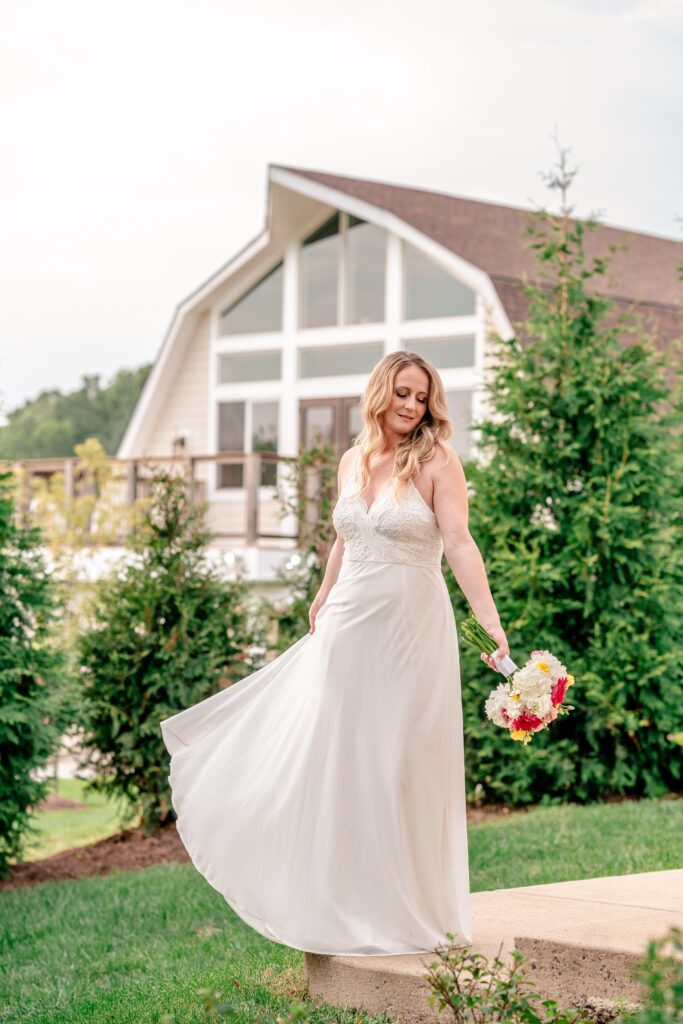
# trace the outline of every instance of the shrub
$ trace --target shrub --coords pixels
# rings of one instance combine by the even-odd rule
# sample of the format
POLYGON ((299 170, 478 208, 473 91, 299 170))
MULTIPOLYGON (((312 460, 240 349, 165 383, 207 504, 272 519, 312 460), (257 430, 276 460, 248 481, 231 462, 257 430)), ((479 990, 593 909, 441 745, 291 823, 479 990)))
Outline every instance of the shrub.
POLYGON ((262 613, 277 625, 277 638, 271 648, 277 653, 281 653, 310 629, 308 611, 321 584, 327 560, 335 535, 330 515, 336 498, 336 483, 337 463, 335 449, 329 445, 317 445, 302 450, 294 461, 286 487, 282 487, 279 494, 283 515, 295 513, 299 527, 299 548, 277 574, 278 581, 288 587, 290 596, 287 602, 262 601, 262 613))
POLYGON ((140 812, 146 832, 174 820, 168 784, 168 758, 159 721, 209 696, 254 669, 257 654, 248 637, 257 629, 246 606, 247 585, 238 579, 226 583, 208 563, 203 549, 210 538, 203 526, 204 506, 191 503, 185 479, 161 472, 154 479, 151 503, 131 537, 132 561, 97 585, 87 624, 78 640, 81 668, 85 743, 93 749, 81 765, 95 770, 91 788, 121 797, 140 812))
POLYGON ((61 660, 51 638, 56 612, 55 594, 40 547, 41 537, 36 529, 25 528, 17 521, 11 473, 0 473, 0 875, 6 875, 11 860, 20 859, 28 834, 33 831, 30 818, 34 809, 47 792, 50 780, 34 778, 35 770, 44 766, 58 744, 60 707, 55 691, 61 660))
POLYGON ((683 1017, 683 931, 673 926, 665 936, 650 940, 645 955, 636 968, 635 976, 645 987, 646 997, 642 1006, 638 1010, 623 1015, 623 1024, 679 1024, 683 1017))
MULTIPOLYGON (((482 464, 466 469, 472 492, 470 528, 481 549, 513 658, 521 663, 533 648, 548 647, 566 664, 576 680, 570 699, 576 709, 523 750, 484 719, 482 706, 495 678, 470 651, 463 652, 463 701, 465 706, 469 788, 488 799, 520 804, 542 800, 593 800, 612 794, 656 796, 682 787, 683 751, 672 739, 683 723, 683 680, 676 642, 683 611, 681 586, 681 482, 680 433, 680 409, 664 380, 662 360, 636 320, 628 314, 616 315, 612 303, 598 293, 597 285, 609 265, 609 255, 588 260, 584 236, 596 223, 572 221, 566 195, 573 173, 566 170, 564 155, 549 185, 562 191, 562 214, 534 214, 528 229, 538 261, 540 283, 525 289, 531 305, 519 339, 497 340, 491 369, 489 418, 475 425, 481 433, 482 464)), ((448 571, 447 576, 458 620, 467 616, 466 604, 448 571)))
POLYGON ((448 943, 441 944, 435 950, 437 959, 430 964, 424 976, 431 990, 428 999, 430 1005, 438 1007, 439 1012, 450 1010, 455 1024, 586 1024, 590 1019, 581 1009, 560 1010, 554 1000, 541 998, 531 987, 525 977, 524 968, 525 956, 520 950, 512 950, 507 964, 499 954, 490 962, 484 954, 474 952, 470 946, 455 945, 453 933, 447 933, 448 943))

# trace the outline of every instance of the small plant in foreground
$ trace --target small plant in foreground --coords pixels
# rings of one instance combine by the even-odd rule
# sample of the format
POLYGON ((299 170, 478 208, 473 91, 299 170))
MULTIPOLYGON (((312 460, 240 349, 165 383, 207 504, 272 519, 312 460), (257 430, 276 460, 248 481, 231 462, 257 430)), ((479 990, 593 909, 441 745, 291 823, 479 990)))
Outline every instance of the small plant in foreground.
POLYGON ((449 942, 438 946, 435 950, 438 960, 432 962, 424 976, 432 990, 428 997, 430 1005, 438 1007, 439 1011, 450 1008, 454 1024, 557 1024, 586 1024, 591 1019, 582 1011, 577 1009, 561 1010, 553 999, 541 999, 525 979, 523 973, 524 953, 512 949, 508 963, 501 958, 502 947, 490 963, 484 954, 473 952, 470 946, 455 945, 455 935, 446 932, 449 942))
POLYGON ((683 930, 673 926, 665 936, 650 941, 645 955, 634 971, 635 978, 645 986, 646 993, 645 1003, 637 1010, 622 1017, 623 1024, 678 1024, 683 1018, 683 930))
MULTIPOLYGON (((225 1020, 239 1021, 238 1009, 229 1003, 221 1002, 222 996, 221 992, 203 988, 197 990, 200 1001, 202 1016, 200 1020, 204 1023, 225 1020)), ((169 1013, 156 1018, 156 1024, 182 1024, 175 1014, 169 1013)))

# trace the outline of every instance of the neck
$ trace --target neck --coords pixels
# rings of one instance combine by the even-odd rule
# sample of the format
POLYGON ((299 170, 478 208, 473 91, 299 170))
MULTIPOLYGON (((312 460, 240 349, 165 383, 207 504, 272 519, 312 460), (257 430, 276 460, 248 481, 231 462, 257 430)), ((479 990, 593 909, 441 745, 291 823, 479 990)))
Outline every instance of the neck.
POLYGON ((403 439, 403 435, 385 430, 384 433, 384 446, 382 454, 394 453, 396 449, 403 439))

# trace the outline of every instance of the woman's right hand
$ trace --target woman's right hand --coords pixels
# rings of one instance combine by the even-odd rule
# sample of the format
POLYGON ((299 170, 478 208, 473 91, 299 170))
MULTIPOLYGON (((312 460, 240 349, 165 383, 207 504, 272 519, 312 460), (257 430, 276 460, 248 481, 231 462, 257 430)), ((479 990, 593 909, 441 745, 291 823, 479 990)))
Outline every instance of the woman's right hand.
POLYGON ((325 600, 319 593, 316 596, 309 609, 309 614, 308 612, 310 626, 309 633, 314 633, 315 629, 315 620, 320 609, 323 605, 325 600))

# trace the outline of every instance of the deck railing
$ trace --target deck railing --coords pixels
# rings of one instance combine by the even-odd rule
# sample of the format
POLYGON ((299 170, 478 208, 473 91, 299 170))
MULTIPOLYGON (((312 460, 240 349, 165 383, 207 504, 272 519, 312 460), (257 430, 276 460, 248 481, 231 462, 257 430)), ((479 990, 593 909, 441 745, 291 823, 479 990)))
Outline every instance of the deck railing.
MULTIPOLYGON (((123 459, 108 456, 103 464, 107 477, 107 483, 116 505, 129 506, 148 495, 155 472, 163 469, 181 471, 188 481, 189 492, 194 501, 208 503, 208 526, 213 536, 253 545, 265 540, 298 540, 299 532, 295 514, 282 517, 282 503, 277 489, 272 483, 263 484, 265 467, 276 467, 267 475, 286 488, 288 475, 284 467, 296 462, 294 458, 273 452, 245 452, 233 451, 212 455, 181 454, 123 459), (241 486, 217 487, 221 466, 241 466, 241 486)), ((21 480, 19 502, 26 522, 35 522, 37 517, 36 493, 39 481, 47 482, 62 474, 61 492, 66 505, 89 493, 97 493, 98 475, 83 460, 73 457, 22 460, 2 465, 13 470, 21 480)), ((305 491, 312 493, 310 481, 305 491)))

